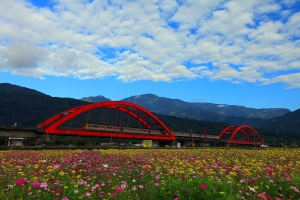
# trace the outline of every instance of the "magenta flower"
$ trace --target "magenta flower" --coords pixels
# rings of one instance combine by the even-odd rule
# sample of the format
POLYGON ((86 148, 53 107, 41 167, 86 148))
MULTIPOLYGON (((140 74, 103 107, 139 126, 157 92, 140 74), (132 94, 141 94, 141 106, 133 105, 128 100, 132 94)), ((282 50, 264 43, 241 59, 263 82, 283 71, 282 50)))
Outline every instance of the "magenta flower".
POLYGON ((288 182, 291 182, 291 178, 290 177, 286 177, 286 179, 284 179, 288 182))
POLYGON ((34 188, 39 188, 40 187, 40 183, 36 181, 32 183, 31 182, 31 186, 34 188))
POLYGON ((104 197, 105 193, 103 190, 102 192, 100 192, 99 196, 102 197, 104 197))
POLYGON ((120 187, 117 187, 116 190, 117 192, 121 192, 124 191, 124 188, 120 187))
POLYGON ((59 189, 57 189, 56 191, 55 189, 55 194, 58 195, 59 195, 63 192, 59 189))
POLYGON ((259 196, 261 199, 267 199, 267 197, 264 193, 260 193, 259 196))
POLYGON ((24 179, 18 179, 20 180, 16 180, 15 183, 16 185, 21 186, 25 184, 26 183, 28 182, 24 179))
POLYGON ((207 188, 207 185, 205 184, 201 184, 200 187, 203 191, 204 190, 207 188))

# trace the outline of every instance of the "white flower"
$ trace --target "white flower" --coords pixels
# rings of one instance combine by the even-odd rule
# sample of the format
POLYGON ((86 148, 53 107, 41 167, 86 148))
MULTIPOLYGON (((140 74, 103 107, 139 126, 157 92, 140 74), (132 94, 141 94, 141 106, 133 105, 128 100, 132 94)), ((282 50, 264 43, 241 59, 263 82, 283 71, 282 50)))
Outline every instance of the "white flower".
POLYGON ((248 186, 250 191, 255 192, 256 191, 255 188, 253 188, 249 186, 248 186))

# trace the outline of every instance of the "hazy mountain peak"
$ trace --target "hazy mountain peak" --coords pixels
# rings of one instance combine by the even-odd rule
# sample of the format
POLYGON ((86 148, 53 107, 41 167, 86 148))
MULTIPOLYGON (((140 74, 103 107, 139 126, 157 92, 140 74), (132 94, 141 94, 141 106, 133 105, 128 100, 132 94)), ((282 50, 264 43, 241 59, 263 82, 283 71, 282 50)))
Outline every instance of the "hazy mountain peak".
POLYGON ((93 103, 97 103, 106 101, 110 101, 111 100, 107 98, 102 95, 98 95, 96 96, 84 97, 80 100, 93 103))

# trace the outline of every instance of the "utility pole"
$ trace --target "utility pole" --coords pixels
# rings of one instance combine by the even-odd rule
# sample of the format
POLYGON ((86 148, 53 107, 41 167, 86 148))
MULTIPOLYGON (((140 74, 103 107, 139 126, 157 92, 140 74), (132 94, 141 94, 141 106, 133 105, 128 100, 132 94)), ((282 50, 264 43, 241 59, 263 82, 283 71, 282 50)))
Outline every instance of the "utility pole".
POLYGON ((192 141, 191 147, 193 147, 193 134, 192 127, 190 130, 192 141))

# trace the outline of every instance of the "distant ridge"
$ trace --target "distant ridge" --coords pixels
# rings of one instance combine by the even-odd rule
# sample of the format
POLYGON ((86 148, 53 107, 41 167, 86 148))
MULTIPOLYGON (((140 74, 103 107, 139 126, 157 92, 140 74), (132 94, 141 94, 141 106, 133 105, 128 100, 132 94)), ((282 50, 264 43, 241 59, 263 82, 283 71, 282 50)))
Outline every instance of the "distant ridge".
POLYGON ((102 95, 98 95, 98 96, 85 97, 80 100, 93 103, 97 103, 106 101, 110 101, 110 99, 106 98, 102 95))
POLYGON ((153 94, 145 94, 143 95, 138 95, 123 99, 123 101, 131 102, 137 104, 157 113, 175 116, 180 117, 187 117, 194 118, 199 120, 204 119, 210 119, 216 117, 216 114, 220 118, 223 116, 237 117, 256 118, 265 119, 283 115, 292 111, 284 108, 258 109, 243 107, 245 106, 228 105, 224 104, 202 103, 190 103, 177 99, 172 99, 163 97, 159 97, 153 94), (198 112, 198 114, 195 113, 198 112))

